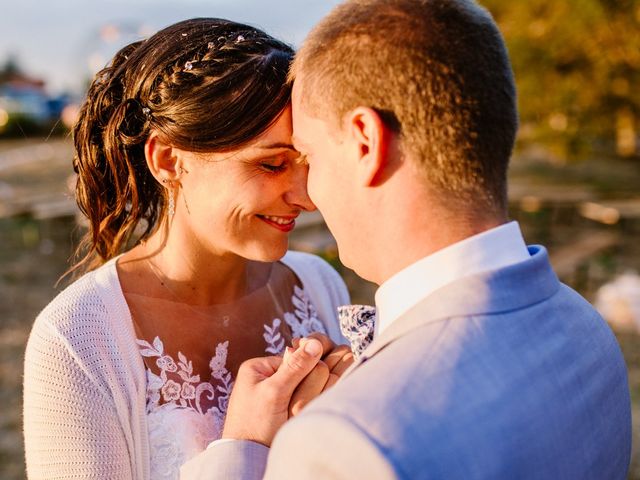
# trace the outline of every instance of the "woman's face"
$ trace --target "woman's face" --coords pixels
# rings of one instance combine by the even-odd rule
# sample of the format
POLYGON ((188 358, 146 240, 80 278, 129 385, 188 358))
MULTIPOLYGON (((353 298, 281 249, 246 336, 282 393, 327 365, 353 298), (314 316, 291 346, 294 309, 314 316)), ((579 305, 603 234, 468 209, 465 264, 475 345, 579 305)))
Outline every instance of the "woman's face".
POLYGON ((291 146, 291 111, 288 107, 272 126, 248 145, 230 152, 202 154, 183 152, 184 173, 180 177, 181 188, 176 199, 174 219, 170 228, 181 228, 183 241, 194 242, 194 247, 203 248, 210 254, 219 255, 233 254, 256 261, 274 261, 279 259, 287 252, 289 232, 295 227, 295 219, 302 211, 316 209, 306 192, 307 166, 299 162, 299 154, 291 146))

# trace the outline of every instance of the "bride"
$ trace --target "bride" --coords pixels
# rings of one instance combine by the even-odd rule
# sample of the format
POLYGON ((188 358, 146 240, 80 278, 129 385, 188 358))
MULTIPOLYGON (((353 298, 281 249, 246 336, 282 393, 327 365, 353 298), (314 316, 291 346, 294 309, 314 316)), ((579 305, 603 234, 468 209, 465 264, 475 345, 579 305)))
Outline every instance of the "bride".
POLYGON ((348 303, 346 288, 336 272, 318 257, 287 251, 288 237, 300 212, 315 209, 306 192, 307 168, 291 145, 290 86, 286 83, 292 48, 252 27, 220 19, 195 19, 177 23, 144 40, 124 47, 94 79, 74 131, 77 204, 90 225, 82 246, 84 256, 73 270, 86 273, 51 302, 36 319, 27 347, 24 390, 24 423, 27 471, 29 478, 178 479, 180 466, 220 436, 229 396, 239 364, 251 357, 281 354, 294 338, 320 331, 337 343, 343 343, 335 316, 336 306, 348 303))

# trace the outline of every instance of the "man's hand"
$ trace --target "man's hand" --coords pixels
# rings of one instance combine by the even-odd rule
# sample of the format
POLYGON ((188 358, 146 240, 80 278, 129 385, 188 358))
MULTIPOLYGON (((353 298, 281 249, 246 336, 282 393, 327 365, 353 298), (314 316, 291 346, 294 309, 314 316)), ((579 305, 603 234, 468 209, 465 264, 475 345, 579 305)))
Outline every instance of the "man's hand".
MULTIPOLYGON (((317 338, 301 339, 298 349, 287 348, 284 357, 266 357, 247 360, 240 367, 230 399, 223 431, 222 438, 249 440, 269 446, 278 430, 289 418, 289 404, 294 391, 303 379, 312 372, 319 363, 323 352, 323 345, 317 338)), ((320 370, 328 370, 326 365, 321 364, 320 370)))
MULTIPOLYGON (((313 333, 306 338, 314 338, 321 342, 323 349, 323 355, 322 360, 300 384, 296 389, 291 400, 289 407, 289 416, 296 416, 309 402, 335 384, 342 375, 353 362, 354 358, 350 348, 345 345, 340 345, 336 346, 327 336, 317 333, 313 333)), ((302 339, 294 339, 292 344, 297 349, 302 339)))

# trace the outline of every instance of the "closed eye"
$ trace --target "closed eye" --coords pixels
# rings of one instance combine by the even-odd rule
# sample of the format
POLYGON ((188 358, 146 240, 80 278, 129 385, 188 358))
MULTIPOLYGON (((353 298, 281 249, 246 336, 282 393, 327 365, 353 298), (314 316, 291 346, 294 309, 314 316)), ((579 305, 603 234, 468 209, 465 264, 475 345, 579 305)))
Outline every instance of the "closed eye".
POLYGON ((287 163, 283 161, 283 162, 277 164, 267 163, 262 163, 260 164, 261 168, 269 172, 276 173, 284 171, 287 167, 287 163))

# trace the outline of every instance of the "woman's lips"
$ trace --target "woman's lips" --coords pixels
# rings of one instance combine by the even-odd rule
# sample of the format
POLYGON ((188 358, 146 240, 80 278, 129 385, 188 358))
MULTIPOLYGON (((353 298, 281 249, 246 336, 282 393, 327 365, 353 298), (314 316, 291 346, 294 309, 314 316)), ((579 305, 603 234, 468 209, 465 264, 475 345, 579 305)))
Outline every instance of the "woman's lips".
POLYGON ((257 215, 257 217, 269 225, 278 230, 287 233, 293 230, 295 226, 295 218, 298 216, 279 216, 261 215, 257 215))

